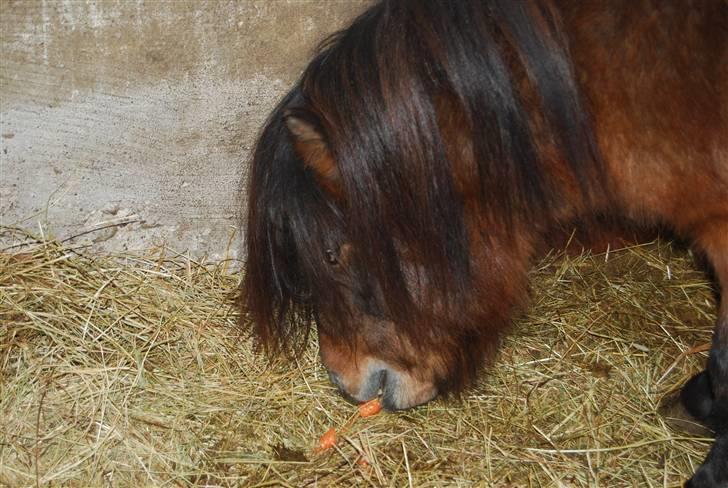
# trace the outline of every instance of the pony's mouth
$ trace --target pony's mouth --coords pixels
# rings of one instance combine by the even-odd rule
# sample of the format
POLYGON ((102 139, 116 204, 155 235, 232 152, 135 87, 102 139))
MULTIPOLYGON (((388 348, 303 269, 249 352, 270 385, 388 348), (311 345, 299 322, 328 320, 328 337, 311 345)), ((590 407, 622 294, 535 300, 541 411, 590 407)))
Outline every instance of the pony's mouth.
POLYGON ((377 396, 380 397, 383 395, 384 391, 384 387, 386 383, 387 376, 387 372, 386 370, 382 370, 380 374, 379 384, 379 388, 377 391, 377 396))

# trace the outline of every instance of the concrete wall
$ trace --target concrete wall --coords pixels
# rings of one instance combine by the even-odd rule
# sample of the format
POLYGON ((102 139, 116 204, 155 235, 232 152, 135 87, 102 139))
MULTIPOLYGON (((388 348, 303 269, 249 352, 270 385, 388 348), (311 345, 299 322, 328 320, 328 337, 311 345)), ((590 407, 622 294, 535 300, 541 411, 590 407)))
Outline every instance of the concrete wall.
POLYGON ((371 1, 368 0, 0 0, 0 224, 50 233, 61 239, 92 231, 76 239, 104 250, 135 249, 164 241, 177 250, 222 257, 237 229, 239 182, 256 133, 270 109, 303 69, 316 43, 332 31, 344 26, 371 1))

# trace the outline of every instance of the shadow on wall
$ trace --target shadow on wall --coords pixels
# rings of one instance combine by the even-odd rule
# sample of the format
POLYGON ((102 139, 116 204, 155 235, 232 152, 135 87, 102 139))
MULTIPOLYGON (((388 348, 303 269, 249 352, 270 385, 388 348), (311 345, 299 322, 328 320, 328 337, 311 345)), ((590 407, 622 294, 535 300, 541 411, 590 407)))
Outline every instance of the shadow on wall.
POLYGON ((11 0, 0 3, 0 101, 0 224, 49 233, 61 239, 82 234, 77 240, 107 251, 138 248, 164 242, 176 249, 217 258, 237 255, 239 199, 236 194, 247 156, 262 121, 306 63, 317 42, 345 24, 371 2, 366 0, 220 2, 216 1, 134 2, 124 0, 89 2, 11 0))

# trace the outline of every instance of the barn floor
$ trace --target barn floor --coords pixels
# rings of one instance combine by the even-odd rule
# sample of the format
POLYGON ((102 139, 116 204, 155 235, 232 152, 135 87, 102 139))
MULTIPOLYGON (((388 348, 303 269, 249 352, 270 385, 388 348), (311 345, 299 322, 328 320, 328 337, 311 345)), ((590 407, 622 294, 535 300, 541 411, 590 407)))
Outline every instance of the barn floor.
POLYGON ((659 403, 702 367, 707 354, 699 347, 709 341, 714 314, 712 289, 688 253, 661 242, 595 256, 550 256, 533 271, 533 305, 519 321, 488 375, 459 399, 439 400, 410 411, 352 420, 356 409, 337 395, 317 359, 315 343, 297 362, 278 360, 270 363, 253 351, 250 341, 238 331, 232 301, 239 279, 233 262, 210 264, 158 247, 141 254, 95 255, 55 242, 39 241, 6 228, 0 232, 30 244, 0 252, 0 485, 13 486, 377 486, 560 486, 575 487, 678 486, 703 459, 711 439, 672 429, 658 412, 659 403), (328 429, 349 424, 335 448, 315 454, 316 439, 328 429))

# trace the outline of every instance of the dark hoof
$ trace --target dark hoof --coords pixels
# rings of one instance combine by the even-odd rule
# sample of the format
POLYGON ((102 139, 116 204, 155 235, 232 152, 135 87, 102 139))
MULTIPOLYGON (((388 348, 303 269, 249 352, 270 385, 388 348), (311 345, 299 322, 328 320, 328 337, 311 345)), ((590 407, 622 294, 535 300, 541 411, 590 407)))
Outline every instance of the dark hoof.
POLYGON ((692 377, 683 387, 680 393, 680 400, 689 414, 694 418, 705 424, 709 424, 709 418, 713 407, 714 397, 708 372, 704 371, 692 377))
POLYGON ((681 400, 681 393, 675 393, 662 399, 658 411, 665 421, 673 430, 695 436, 704 437, 713 437, 713 432, 703 424, 701 420, 696 418, 690 414, 681 400))
POLYGON ((728 435, 718 435, 704 463, 698 469, 691 479, 686 482, 684 486, 687 488, 728 488, 728 435))

